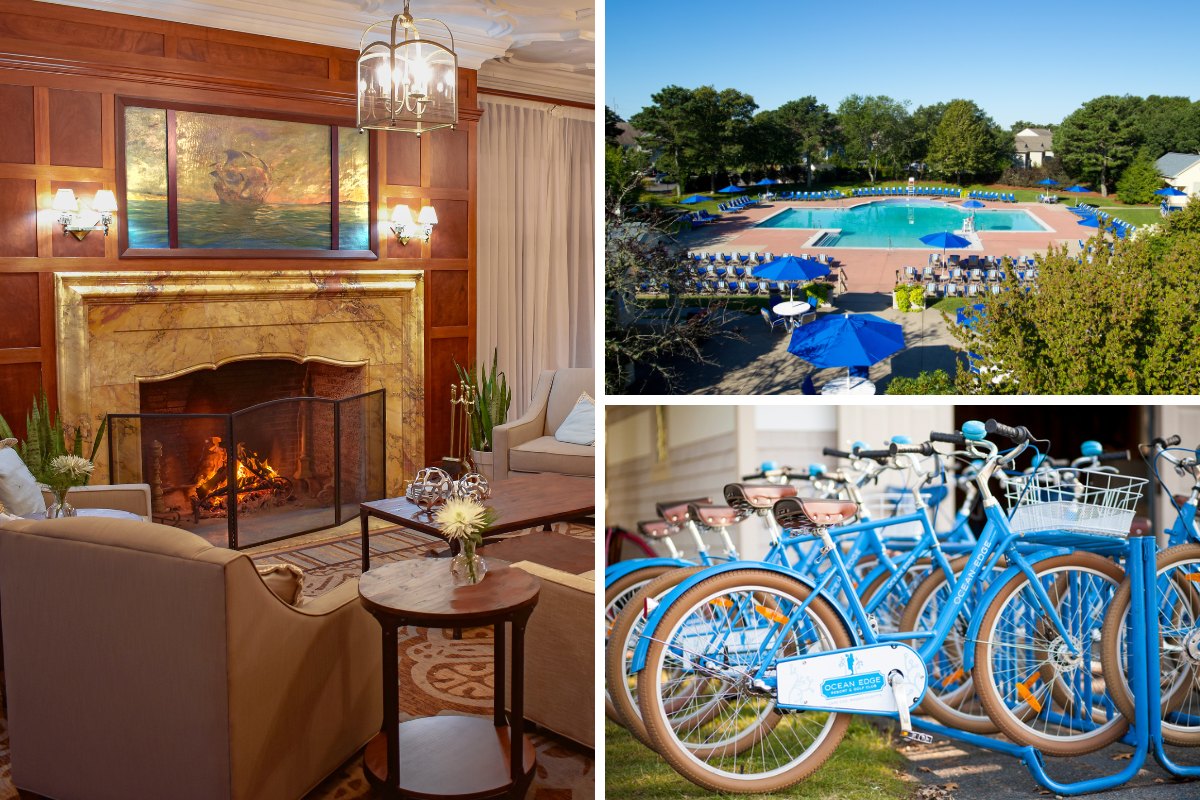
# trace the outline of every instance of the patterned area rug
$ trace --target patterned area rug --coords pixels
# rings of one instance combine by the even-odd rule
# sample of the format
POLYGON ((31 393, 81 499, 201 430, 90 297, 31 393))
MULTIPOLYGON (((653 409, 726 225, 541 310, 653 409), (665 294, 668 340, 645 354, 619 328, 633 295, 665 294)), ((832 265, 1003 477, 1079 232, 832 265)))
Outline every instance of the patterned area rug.
MULTIPOLYGON (((495 690, 492 656, 493 639, 491 629, 464 629, 461 640, 453 640, 451 630, 406 628, 400 630, 401 719, 441 714, 490 715, 495 690)), ((305 596, 317 596, 360 574, 360 536, 356 533, 296 546, 281 545, 256 549, 252 556, 257 563, 291 563, 305 571, 305 596)), ((526 800, 592 800, 595 795, 593 754, 536 730, 532 735, 538 765, 526 800)), ((371 533, 372 565, 444 552, 444 542, 401 528, 386 528, 371 533)), ((367 782, 358 753, 307 796, 304 800, 374 800, 383 796, 367 782)), ((6 718, 0 712, 0 800, 15 800, 19 797, 12 783, 6 718)), ((576 523, 555 523, 554 531, 593 542, 594 528, 576 523)), ((529 529, 497 538, 516 538, 536 529, 529 529)))

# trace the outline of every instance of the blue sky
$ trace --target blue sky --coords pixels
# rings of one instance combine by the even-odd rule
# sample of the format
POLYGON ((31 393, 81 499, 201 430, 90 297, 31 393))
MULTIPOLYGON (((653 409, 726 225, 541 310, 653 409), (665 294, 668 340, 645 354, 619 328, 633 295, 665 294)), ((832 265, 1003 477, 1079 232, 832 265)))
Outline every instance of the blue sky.
POLYGON ((666 85, 733 87, 754 96, 761 111, 812 93, 832 109, 848 94, 886 94, 916 106, 961 97, 974 100, 1003 127, 1019 119, 1055 124, 1086 100, 1104 94, 1181 95, 1200 100, 1200 47, 1166 52, 1162 42, 1192 40, 1200 27, 1200 1, 1188 0, 1000 2, 993 0, 740 0, 606 0, 604 100, 626 119, 649 103, 652 94, 666 85))

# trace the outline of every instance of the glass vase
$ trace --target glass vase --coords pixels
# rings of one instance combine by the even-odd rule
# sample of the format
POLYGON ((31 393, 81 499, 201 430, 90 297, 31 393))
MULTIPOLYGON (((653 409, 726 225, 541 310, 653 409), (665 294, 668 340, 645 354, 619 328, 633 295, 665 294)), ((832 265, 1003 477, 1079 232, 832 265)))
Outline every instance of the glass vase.
POLYGON ((77 511, 73 506, 66 502, 66 496, 73 487, 69 487, 65 489, 60 489, 50 488, 54 498, 54 502, 47 507, 46 514, 47 519, 51 519, 77 516, 77 511))
POLYGON ((461 552, 451 558, 450 569, 454 585, 471 585, 480 583, 485 576, 487 569, 486 561, 480 556, 476 554, 474 546, 464 545, 461 552))

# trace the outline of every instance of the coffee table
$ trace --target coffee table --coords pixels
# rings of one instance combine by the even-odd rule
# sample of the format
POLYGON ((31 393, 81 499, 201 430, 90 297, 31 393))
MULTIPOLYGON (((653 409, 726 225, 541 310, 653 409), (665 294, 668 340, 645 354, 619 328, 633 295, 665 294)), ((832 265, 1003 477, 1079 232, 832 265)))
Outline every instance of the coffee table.
MULTIPOLYGON (((484 503, 496 511, 496 520, 484 538, 540 525, 583 517, 594 513, 594 478, 570 476, 548 473, 537 473, 517 476, 491 483, 492 496, 484 503)), ((404 497, 366 502, 360 505, 360 518, 362 549, 362 572, 370 570, 368 519, 373 517, 445 540, 432 516, 404 497)), ((452 552, 457 552, 457 542, 450 542, 452 552)))

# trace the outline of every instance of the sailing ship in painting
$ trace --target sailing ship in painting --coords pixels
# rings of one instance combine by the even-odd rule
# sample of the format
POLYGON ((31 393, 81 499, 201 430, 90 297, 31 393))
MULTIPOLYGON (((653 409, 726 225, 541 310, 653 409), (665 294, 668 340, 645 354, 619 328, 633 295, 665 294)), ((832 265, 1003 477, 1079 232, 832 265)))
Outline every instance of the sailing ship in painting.
POLYGON ((224 163, 214 165, 210 175, 214 178, 213 187, 221 204, 252 207, 262 205, 271 187, 271 178, 270 169, 266 162, 255 154, 242 150, 226 149, 224 155, 224 163))

